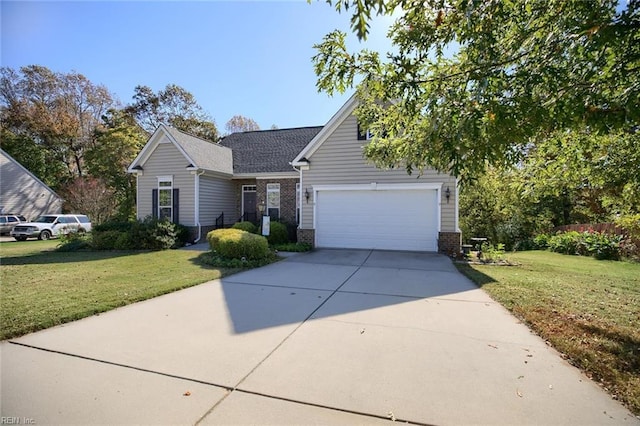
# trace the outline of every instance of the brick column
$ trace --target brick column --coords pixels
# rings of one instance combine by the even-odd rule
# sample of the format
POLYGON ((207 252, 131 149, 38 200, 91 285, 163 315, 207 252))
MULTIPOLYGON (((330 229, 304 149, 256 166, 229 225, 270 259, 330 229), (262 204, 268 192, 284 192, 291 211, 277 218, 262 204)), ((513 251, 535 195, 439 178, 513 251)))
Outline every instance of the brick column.
POLYGON ((315 236, 315 229, 304 229, 298 228, 297 231, 297 241, 301 243, 305 243, 309 244, 313 247, 314 246, 315 236))
POLYGON ((462 240, 460 232, 439 232, 438 241, 438 251, 450 255, 457 255, 461 250, 461 244, 462 240))

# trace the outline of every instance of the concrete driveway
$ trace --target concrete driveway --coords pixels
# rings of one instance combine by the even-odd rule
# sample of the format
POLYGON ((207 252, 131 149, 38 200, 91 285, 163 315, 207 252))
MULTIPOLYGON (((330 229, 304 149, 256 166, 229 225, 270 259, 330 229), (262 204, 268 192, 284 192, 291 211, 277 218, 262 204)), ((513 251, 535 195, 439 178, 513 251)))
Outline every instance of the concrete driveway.
POLYGON ((44 424, 132 424, 384 424, 390 419, 417 424, 612 424, 639 425, 640 421, 564 360, 522 324, 455 270, 448 258, 434 254, 347 250, 321 250, 292 257, 287 260, 9 341, 1 343, 1 416, 44 424))

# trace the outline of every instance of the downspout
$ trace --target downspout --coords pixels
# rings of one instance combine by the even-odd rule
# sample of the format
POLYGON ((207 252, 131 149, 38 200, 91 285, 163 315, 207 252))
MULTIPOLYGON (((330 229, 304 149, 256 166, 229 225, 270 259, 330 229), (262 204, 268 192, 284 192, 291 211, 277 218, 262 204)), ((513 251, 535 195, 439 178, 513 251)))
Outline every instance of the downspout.
POLYGON ((194 244, 198 243, 201 238, 201 226, 199 218, 200 214, 200 205, 199 198, 200 200, 199 185, 199 178, 205 171, 203 170, 197 171, 196 170, 195 177, 195 221, 198 231, 197 237, 194 241, 194 244))
POLYGON ((302 222, 303 210, 303 204, 302 200, 303 196, 303 178, 302 169, 298 169, 294 166, 292 165, 293 169, 299 172, 300 177, 299 178, 300 184, 298 197, 300 204, 299 206, 298 229, 301 229, 303 221, 302 222))

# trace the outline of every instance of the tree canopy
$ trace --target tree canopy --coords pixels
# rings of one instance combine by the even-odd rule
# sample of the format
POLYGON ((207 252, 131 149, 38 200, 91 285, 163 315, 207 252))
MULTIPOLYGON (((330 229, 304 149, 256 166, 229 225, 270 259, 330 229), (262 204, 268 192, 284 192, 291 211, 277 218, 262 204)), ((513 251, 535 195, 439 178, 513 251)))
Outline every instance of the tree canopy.
POLYGON ((155 94, 152 89, 147 86, 136 86, 133 98, 134 102, 126 107, 125 111, 135 118, 136 122, 149 134, 153 133, 160 124, 167 124, 180 130, 211 141, 215 141, 220 137, 214 121, 203 109, 192 94, 183 88, 174 84, 170 84, 155 94))
POLYGON ((50 182, 82 176, 85 172, 85 154, 95 142, 94 135, 95 128, 100 126, 102 116, 115 102, 106 87, 93 84, 84 76, 75 72, 67 73, 56 73, 45 67, 33 65, 14 70, 6 67, 0 68, 0 123, 3 133, 3 141, 8 143, 11 155, 17 153, 15 158, 19 161, 25 161, 43 174, 43 180, 50 182), (47 155, 38 157, 33 155, 33 147, 40 148, 47 155), (12 149, 12 143, 18 141, 20 145, 12 149), (24 152, 17 148, 25 146, 24 152), (48 165, 41 162, 53 163, 48 165))
POLYGON ((239 132, 251 131, 255 131, 260 130, 259 124, 252 119, 241 115, 235 115, 226 122, 225 129, 228 134, 239 132))
POLYGON ((640 116, 640 1, 620 2, 616 0, 428 0, 416 2, 409 0, 327 0, 339 11, 352 11, 351 28, 360 38, 366 38, 372 15, 382 14, 398 16, 388 33, 394 48, 384 59, 375 51, 349 52, 345 42, 346 33, 337 30, 325 36, 313 59, 318 78, 317 87, 331 94, 356 87, 360 103, 356 113, 362 126, 366 126, 374 137, 365 148, 365 155, 381 167, 405 167, 409 173, 428 167, 451 173, 465 181, 483 173, 487 164, 498 166, 517 163, 534 146, 558 131, 577 130, 600 134, 615 132, 637 132, 640 116))

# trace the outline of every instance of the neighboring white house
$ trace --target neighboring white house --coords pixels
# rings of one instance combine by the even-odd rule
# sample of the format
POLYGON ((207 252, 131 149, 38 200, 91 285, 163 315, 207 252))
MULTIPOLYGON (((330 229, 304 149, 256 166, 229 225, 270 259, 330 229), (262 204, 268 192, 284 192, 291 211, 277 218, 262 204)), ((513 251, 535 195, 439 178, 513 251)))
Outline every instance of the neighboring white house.
POLYGON ((0 148, 0 213, 8 213, 24 215, 28 220, 32 220, 43 214, 61 213, 63 201, 55 192, 29 171, 4 151, 0 148))

